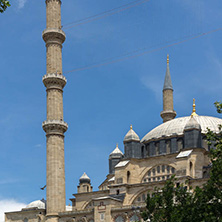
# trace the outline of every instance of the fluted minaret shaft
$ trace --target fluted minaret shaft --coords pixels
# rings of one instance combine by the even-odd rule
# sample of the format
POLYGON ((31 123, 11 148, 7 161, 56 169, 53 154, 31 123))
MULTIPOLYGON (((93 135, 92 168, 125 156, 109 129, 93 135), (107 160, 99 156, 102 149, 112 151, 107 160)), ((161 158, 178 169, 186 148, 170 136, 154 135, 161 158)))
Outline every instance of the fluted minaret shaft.
POLYGON ((174 111, 173 100, 173 89, 170 72, 169 65, 169 55, 167 55, 167 67, 164 84, 163 89, 163 111, 161 112, 161 116, 163 120, 163 122, 166 122, 175 118, 176 116, 176 112, 174 111))
POLYGON ((65 34, 61 29, 61 0, 46 0, 47 28, 43 32, 43 38, 46 44, 47 58, 47 74, 43 78, 43 82, 46 88, 47 96, 47 120, 43 124, 43 128, 46 133, 47 143, 47 207, 46 212, 49 219, 57 216, 59 212, 65 211, 65 178, 64 155, 64 134, 68 127, 67 123, 63 122, 63 89, 66 84, 66 78, 62 74, 62 45, 66 38, 65 34))

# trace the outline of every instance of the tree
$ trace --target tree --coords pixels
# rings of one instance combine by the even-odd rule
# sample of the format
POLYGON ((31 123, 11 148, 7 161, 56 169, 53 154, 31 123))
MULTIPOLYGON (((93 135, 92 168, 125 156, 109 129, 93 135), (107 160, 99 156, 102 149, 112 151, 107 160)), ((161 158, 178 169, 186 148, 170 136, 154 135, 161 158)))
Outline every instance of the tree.
MULTIPOLYGON (((214 148, 211 149, 209 153, 211 164, 210 179, 201 187, 196 187, 192 193, 189 189, 189 184, 182 184, 176 187, 176 180, 175 176, 171 177, 165 184, 161 190, 156 188, 154 193, 150 194, 148 193, 146 201, 146 210, 142 213, 142 217, 145 221, 160 222, 218 222, 222 221, 222 126, 219 126, 219 134, 214 133, 208 129, 207 138, 209 145, 214 145, 214 148)), ((214 102, 218 113, 222 113, 222 102, 214 102)))
POLYGON ((10 7, 11 6, 9 2, 10 1, 4 0, 0 0, 0 13, 2 13, 8 8, 6 7, 10 7))

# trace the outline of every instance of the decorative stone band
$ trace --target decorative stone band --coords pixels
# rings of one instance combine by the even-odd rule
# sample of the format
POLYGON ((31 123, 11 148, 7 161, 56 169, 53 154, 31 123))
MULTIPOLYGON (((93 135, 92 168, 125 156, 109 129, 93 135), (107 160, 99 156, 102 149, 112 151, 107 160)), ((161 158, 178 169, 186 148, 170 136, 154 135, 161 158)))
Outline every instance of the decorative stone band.
POLYGON ((65 33, 60 29, 52 28, 43 30, 42 37, 45 42, 46 42, 46 46, 48 44, 56 44, 63 45, 61 44, 65 41, 66 37, 65 33))
POLYGON ((42 123, 43 130, 46 132, 46 135, 57 135, 64 136, 64 134, 67 130, 68 128, 68 124, 66 122, 59 120, 47 120, 42 123))
POLYGON ((61 74, 54 73, 50 73, 45 75, 44 75, 42 79, 42 80, 44 84, 46 88, 47 86, 47 89, 58 89, 62 90, 66 84, 67 83, 67 79, 61 74))

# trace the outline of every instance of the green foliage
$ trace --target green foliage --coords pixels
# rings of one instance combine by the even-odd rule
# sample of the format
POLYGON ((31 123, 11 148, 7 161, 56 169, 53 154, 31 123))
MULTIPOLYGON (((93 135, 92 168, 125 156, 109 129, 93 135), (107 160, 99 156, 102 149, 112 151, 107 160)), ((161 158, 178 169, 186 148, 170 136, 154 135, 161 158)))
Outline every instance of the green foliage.
MULTIPOLYGON (((210 179, 201 187, 196 187, 192 192, 186 187, 189 187, 189 181, 187 181, 187 184, 178 184, 174 176, 167 180, 165 184, 162 189, 155 189, 155 192, 151 195, 148 193, 146 201, 146 210, 142 213, 142 217, 145 221, 158 222, 222 222, 222 126, 219 126, 220 133, 216 134, 208 129, 207 138, 209 144, 213 147, 209 153, 211 164, 210 179)), ((216 102, 215 105, 217 109, 218 113, 222 113, 222 103, 216 102)))
POLYGON ((216 102, 214 103, 217 109, 218 114, 219 113, 222 113, 222 103, 220 102, 216 102))
POLYGON ((8 8, 6 7, 10 7, 11 6, 8 0, 0 0, 0 13, 2 13, 8 8))

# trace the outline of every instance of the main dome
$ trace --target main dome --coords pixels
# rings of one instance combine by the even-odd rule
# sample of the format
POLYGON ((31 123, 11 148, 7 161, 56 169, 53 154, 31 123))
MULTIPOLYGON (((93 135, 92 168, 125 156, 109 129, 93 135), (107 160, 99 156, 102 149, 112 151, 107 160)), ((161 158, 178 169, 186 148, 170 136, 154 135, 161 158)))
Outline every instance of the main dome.
MULTIPOLYGON (((142 139, 141 142, 146 142, 152 139, 156 139, 164 137, 169 137, 175 135, 182 135, 184 131, 184 129, 187 123, 191 117, 189 116, 185 116, 187 117, 182 117, 171 120, 164 123, 158 126, 145 135, 142 139)), ((214 132, 219 132, 218 124, 222 124, 222 119, 214 117, 206 116, 194 116, 195 120, 200 124, 201 128, 201 133, 205 134, 207 132, 207 128, 208 128, 214 132)))

